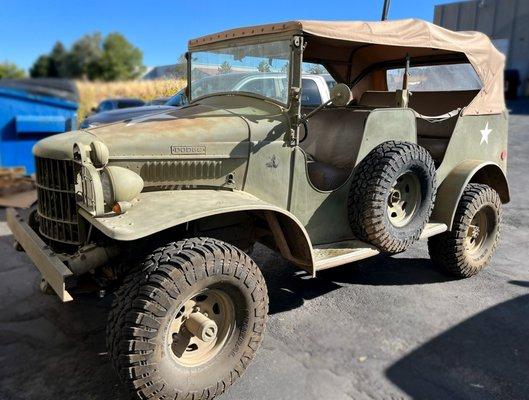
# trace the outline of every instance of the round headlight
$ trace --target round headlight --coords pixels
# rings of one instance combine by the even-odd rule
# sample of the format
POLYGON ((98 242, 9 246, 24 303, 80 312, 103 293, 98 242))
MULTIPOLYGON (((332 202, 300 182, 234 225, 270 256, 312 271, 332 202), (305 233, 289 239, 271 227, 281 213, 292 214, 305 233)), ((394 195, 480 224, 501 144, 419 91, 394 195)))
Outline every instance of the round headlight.
POLYGON ((106 166, 108 162, 109 158, 109 150, 107 146, 103 143, 99 141, 95 141, 90 144, 90 157, 93 164, 96 168, 102 168, 106 166))
POLYGON ((101 174, 101 181, 103 188, 103 194, 105 203, 111 207, 118 202, 130 202, 140 194, 144 185, 143 179, 136 173, 125 168, 114 166, 110 166, 104 168, 101 174))

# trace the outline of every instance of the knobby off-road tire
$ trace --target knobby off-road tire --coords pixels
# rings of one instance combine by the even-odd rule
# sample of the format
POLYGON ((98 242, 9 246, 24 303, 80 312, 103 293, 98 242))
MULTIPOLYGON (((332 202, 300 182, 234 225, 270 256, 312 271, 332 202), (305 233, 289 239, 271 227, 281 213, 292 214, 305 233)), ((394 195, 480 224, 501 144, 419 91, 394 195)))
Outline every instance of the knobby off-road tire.
POLYGON ((483 269, 490 261, 499 240, 502 215, 500 198, 497 192, 485 184, 470 183, 465 189, 457 208, 452 229, 439 235, 428 238, 428 247, 430 256, 435 265, 454 276, 463 278, 473 276, 483 269))
POLYGON ((384 252, 397 253, 405 250, 419 238, 432 212, 436 194, 436 175, 434 163, 427 150, 413 143, 394 141, 389 141, 376 146, 356 167, 352 181, 348 201, 348 212, 351 229, 356 237, 375 246, 384 252))
POLYGON ((142 399, 211 399, 223 393, 244 371, 252 359, 261 342, 268 313, 268 297, 265 281, 257 265, 243 252, 231 245, 211 238, 194 238, 171 243, 157 249, 132 273, 128 275, 118 292, 109 316, 107 332, 107 345, 115 368, 121 379, 135 397, 142 399), (218 331, 214 341, 204 342, 192 335, 191 316, 196 315, 199 310, 203 319, 217 322, 218 331))

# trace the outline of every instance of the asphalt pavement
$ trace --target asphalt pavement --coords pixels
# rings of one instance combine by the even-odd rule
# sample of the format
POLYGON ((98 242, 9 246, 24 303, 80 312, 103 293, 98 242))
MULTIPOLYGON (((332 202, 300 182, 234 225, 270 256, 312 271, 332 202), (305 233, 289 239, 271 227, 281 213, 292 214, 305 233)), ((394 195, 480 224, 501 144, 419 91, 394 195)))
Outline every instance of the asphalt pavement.
MULTIPOLYGON (((262 267, 270 292, 270 317, 265 339, 253 363, 242 378, 223 396, 221 400, 262 399, 485 399, 529 399, 529 100, 511 104, 509 148, 509 175, 512 201, 505 208, 501 242, 491 265, 476 277, 464 280, 454 280, 437 271, 429 260, 425 242, 420 242, 407 252, 391 257, 381 256, 320 273, 317 278, 311 279, 263 247, 256 247, 254 259, 262 267)), ((42 295, 38 288, 39 275, 25 254, 16 252, 11 246, 12 237, 5 223, 5 211, 0 211, 0 399, 127 399, 109 362, 105 347, 105 326, 108 302, 86 297, 75 303, 61 304, 55 296, 42 295)))

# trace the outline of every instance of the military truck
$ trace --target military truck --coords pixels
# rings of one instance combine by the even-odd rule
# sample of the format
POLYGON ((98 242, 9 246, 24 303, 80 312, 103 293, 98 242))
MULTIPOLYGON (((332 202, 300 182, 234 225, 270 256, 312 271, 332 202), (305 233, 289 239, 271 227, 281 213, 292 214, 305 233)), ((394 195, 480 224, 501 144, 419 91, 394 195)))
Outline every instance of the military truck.
POLYGON ((135 397, 158 399, 178 398, 211 399, 223 392, 242 374, 256 353, 265 330, 268 306, 267 288, 262 274, 249 254, 254 242, 265 245, 314 277, 319 271, 384 253, 400 253, 420 239, 427 239, 432 262, 457 277, 470 277, 488 265, 498 241, 502 204, 510 201, 507 180, 507 116, 503 95, 503 57, 484 34, 469 32, 452 32, 417 19, 377 22, 296 21, 236 29, 190 40, 187 56, 189 106, 46 139, 33 147, 37 165, 38 209, 26 219, 10 209, 7 220, 17 241, 41 272, 44 280, 64 302, 72 300, 86 276, 108 291, 118 286, 108 323, 108 349, 118 374, 135 397), (206 74, 223 75, 236 70, 286 73, 287 79, 276 82, 273 99, 265 85, 248 86, 244 91, 207 90, 193 97, 193 83, 206 74), (327 102, 315 107, 302 107, 300 96, 304 62, 321 64, 337 82, 327 102))

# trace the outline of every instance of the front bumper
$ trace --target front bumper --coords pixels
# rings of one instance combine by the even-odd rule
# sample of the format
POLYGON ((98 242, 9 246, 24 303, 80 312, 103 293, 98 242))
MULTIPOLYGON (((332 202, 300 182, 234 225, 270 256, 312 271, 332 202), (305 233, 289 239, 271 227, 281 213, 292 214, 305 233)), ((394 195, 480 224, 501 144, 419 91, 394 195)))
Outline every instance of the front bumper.
POLYGON ((73 276, 73 274, 52 250, 41 239, 28 225, 15 209, 11 208, 7 210, 7 223, 15 238, 25 251, 44 278, 54 290, 64 303, 73 299, 66 289, 66 284, 73 276))

